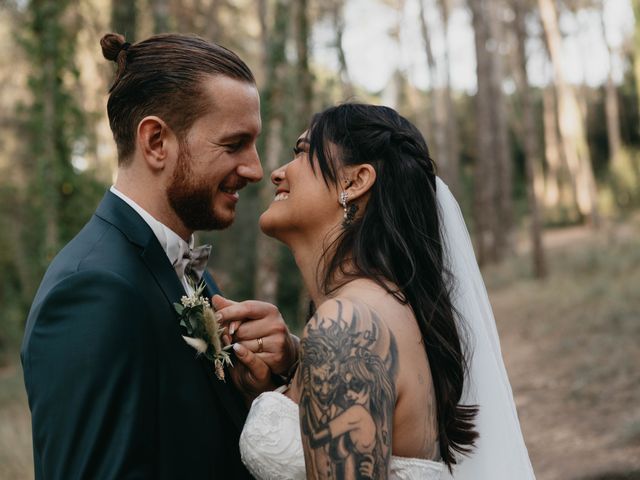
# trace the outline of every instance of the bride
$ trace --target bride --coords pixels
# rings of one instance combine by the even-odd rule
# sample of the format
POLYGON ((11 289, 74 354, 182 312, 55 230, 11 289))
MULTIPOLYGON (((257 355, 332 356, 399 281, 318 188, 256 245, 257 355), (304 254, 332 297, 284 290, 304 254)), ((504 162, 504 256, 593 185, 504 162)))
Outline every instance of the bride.
POLYGON ((264 393, 254 400, 239 443, 246 467, 257 479, 406 479, 534 479, 521 433, 491 311, 458 205, 436 173, 425 142, 417 128, 390 108, 346 103, 319 113, 295 144, 294 159, 271 174, 276 189, 274 201, 260 219, 261 230, 290 247, 316 310, 304 328, 299 366, 290 386, 264 393))

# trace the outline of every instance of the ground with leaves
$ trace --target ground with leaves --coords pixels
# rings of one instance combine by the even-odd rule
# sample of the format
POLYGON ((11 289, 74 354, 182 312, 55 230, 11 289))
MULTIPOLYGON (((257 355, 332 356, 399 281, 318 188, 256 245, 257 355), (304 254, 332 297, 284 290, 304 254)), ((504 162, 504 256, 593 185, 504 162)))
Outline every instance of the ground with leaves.
MULTIPOLYGON (((596 234, 584 227, 547 232, 545 239, 549 254, 550 276, 544 283, 531 279, 525 252, 499 266, 486 269, 484 273, 494 308, 501 337, 504 357, 510 376, 527 444, 538 480, 640 480, 640 315, 640 217, 621 224, 606 227, 596 234)), ((32 479, 29 415, 19 367, 10 366, 0 370, 0 478, 32 479)))
POLYGON ((508 369, 525 437, 538 480, 588 479, 593 480, 640 479, 640 332, 640 222, 637 218, 624 224, 604 228, 598 234, 580 227, 548 233, 546 239, 551 274, 545 283, 530 279, 525 263, 514 259, 484 272, 500 332, 504 358, 508 369))

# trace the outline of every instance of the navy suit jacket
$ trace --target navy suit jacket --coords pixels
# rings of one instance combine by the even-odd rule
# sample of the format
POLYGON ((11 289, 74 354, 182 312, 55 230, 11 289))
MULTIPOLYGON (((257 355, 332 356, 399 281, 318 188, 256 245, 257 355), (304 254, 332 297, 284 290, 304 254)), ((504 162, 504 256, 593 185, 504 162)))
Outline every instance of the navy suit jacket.
MULTIPOLYGON (((164 251, 150 228, 134 210, 112 193, 107 192, 96 212, 84 228, 55 258, 48 269, 33 302, 27 322, 21 353, 25 381, 32 418, 35 479, 234 479, 251 478, 241 463, 237 441, 246 416, 246 408, 240 395, 228 379, 226 384, 215 377, 212 364, 202 358, 196 358, 194 350, 184 342, 173 305, 185 292, 164 251)), ((207 273, 208 295, 216 293, 218 288, 207 273)))

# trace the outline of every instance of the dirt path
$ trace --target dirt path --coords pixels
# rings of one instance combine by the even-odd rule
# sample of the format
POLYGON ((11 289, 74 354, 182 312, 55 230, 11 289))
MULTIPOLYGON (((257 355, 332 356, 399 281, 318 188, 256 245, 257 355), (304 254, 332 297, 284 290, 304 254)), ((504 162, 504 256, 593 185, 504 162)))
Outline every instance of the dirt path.
POLYGON ((508 369, 525 437, 538 480, 607 479, 640 479, 640 314, 640 255, 639 228, 633 224, 596 234, 587 229, 577 228, 551 233, 545 238, 552 272, 547 282, 539 283, 522 274, 524 258, 485 272, 500 334, 504 358, 508 369))

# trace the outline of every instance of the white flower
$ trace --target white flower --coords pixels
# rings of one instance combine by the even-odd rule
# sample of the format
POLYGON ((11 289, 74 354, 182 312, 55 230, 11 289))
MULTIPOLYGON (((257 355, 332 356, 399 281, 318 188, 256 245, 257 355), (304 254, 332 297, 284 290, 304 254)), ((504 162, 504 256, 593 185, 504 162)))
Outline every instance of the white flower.
POLYGON ((202 354, 205 353, 208 347, 207 343, 203 340, 199 338, 195 338, 184 336, 181 337, 185 340, 185 342, 195 349, 198 353, 198 354, 202 354))
POLYGON ((230 346, 223 347, 221 337, 225 330, 219 326, 214 316, 214 312, 208 299, 200 295, 206 286, 202 283, 197 287, 193 286, 195 292, 189 296, 183 295, 179 304, 174 302, 174 307, 180 318, 180 325, 186 329, 187 336, 183 336, 184 341, 196 350, 198 355, 203 355, 214 364, 214 370, 217 377, 224 381, 224 365, 233 366, 229 352, 230 346))

